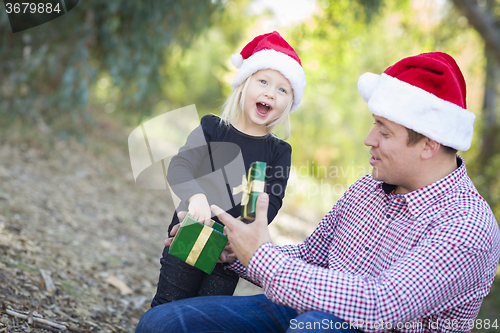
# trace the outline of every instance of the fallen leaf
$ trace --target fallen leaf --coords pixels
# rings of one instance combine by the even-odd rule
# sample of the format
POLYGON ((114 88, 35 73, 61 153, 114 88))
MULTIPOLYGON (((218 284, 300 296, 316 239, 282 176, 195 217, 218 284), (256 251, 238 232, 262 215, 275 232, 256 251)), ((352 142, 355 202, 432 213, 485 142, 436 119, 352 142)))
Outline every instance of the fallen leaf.
POLYGON ((40 269, 40 272, 44 281, 47 292, 52 293, 54 293, 56 289, 56 288, 51 277, 50 272, 48 272, 42 269, 40 269))
POLYGON ((118 289, 122 295, 128 295, 133 293, 133 292, 126 284, 126 283, 115 276, 114 275, 110 275, 109 277, 105 279, 105 283, 106 282, 111 285, 118 289))

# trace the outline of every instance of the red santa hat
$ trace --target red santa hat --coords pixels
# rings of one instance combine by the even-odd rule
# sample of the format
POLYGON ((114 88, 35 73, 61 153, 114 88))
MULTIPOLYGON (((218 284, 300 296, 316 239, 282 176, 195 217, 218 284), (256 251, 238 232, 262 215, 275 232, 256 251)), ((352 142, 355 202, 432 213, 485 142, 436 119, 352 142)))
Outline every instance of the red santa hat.
POLYGON ((405 58, 388 68, 380 75, 369 73, 362 74, 358 82, 358 90, 363 99, 368 103, 369 110, 374 114, 402 125, 434 140, 445 146, 464 151, 470 148, 473 132, 474 114, 466 109, 466 86, 464 78, 454 59, 446 53, 433 52, 405 58))
POLYGON ((280 35, 277 31, 257 36, 242 49, 241 53, 232 55, 231 61, 239 70, 232 84, 233 91, 250 76, 257 71, 264 69, 272 69, 280 72, 290 82, 294 95, 294 100, 292 105, 291 112, 297 109, 302 99, 304 90, 306 85, 305 77, 305 73, 298 56, 294 50, 280 35))

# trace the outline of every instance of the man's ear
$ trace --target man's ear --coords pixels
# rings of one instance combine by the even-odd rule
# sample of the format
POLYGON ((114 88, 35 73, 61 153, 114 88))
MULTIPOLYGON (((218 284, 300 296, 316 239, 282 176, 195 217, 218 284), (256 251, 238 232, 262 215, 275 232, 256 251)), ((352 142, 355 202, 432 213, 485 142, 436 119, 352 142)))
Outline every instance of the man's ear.
POLYGON ((439 150, 442 145, 434 140, 426 137, 422 139, 423 144, 423 148, 421 154, 422 159, 426 160, 431 158, 435 156, 439 150))

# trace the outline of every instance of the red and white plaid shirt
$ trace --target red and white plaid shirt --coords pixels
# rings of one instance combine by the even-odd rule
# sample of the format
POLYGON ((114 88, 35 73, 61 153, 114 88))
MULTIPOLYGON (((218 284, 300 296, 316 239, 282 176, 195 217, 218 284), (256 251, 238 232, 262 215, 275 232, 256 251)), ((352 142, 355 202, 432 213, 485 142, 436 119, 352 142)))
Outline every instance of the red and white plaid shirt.
POLYGON ((488 204, 478 193, 467 175, 464 160, 458 157, 459 167, 449 175, 430 185, 406 194, 394 194, 392 186, 373 179, 371 175, 365 176, 352 185, 324 218, 313 233, 300 245, 277 248, 270 243, 264 243, 252 257, 246 270, 238 261, 229 267, 244 277, 262 286, 266 296, 275 302, 295 308, 300 313, 313 310, 328 312, 364 331, 376 332, 393 330, 409 332, 462 332, 474 328, 474 321, 495 277, 500 253, 500 234, 496 220, 488 204))

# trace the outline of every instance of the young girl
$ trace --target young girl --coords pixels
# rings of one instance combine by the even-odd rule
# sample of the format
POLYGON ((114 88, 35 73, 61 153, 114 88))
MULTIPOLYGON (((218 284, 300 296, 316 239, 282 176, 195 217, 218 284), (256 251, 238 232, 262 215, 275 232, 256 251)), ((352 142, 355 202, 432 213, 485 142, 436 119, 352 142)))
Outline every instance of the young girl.
MULTIPOLYGON (((224 106, 222 117, 211 115, 204 116, 201 120, 201 127, 210 158, 205 160, 211 170, 217 170, 214 152, 217 143, 235 143, 242 153, 245 173, 254 161, 267 162, 265 191, 270 195, 268 221, 272 221, 281 207, 286 187, 291 159, 291 146, 272 133, 283 126, 285 140, 290 134, 289 113, 298 108, 306 84, 304 71, 299 58, 291 46, 276 32, 258 36, 243 48, 242 52, 231 57, 232 62, 239 70, 232 84, 233 91, 224 106)), ((165 247, 161 261, 160 275, 156 294, 152 302, 151 307, 167 302, 196 296, 217 295, 232 295, 238 282, 238 276, 230 271, 226 271, 222 264, 217 264, 211 275, 203 272, 168 254, 168 247, 165 247)), ((205 171, 199 171, 203 159, 198 148, 187 149, 190 138, 188 142, 171 161, 168 171, 167 178, 170 184, 183 184, 181 192, 172 187, 180 198, 185 200, 184 210, 188 210, 191 217, 203 223, 208 223, 211 218, 210 204, 214 203, 209 192, 192 180, 209 173, 205 171)), ((234 217, 240 216, 242 206, 239 203, 226 211, 234 217)), ((174 214, 169 230, 179 222, 178 215, 174 214)), ((232 193, 226 178, 225 185, 233 203, 232 193)), ((224 147, 218 150, 231 155, 224 147)), ((241 181, 243 174, 238 176, 241 181)))

